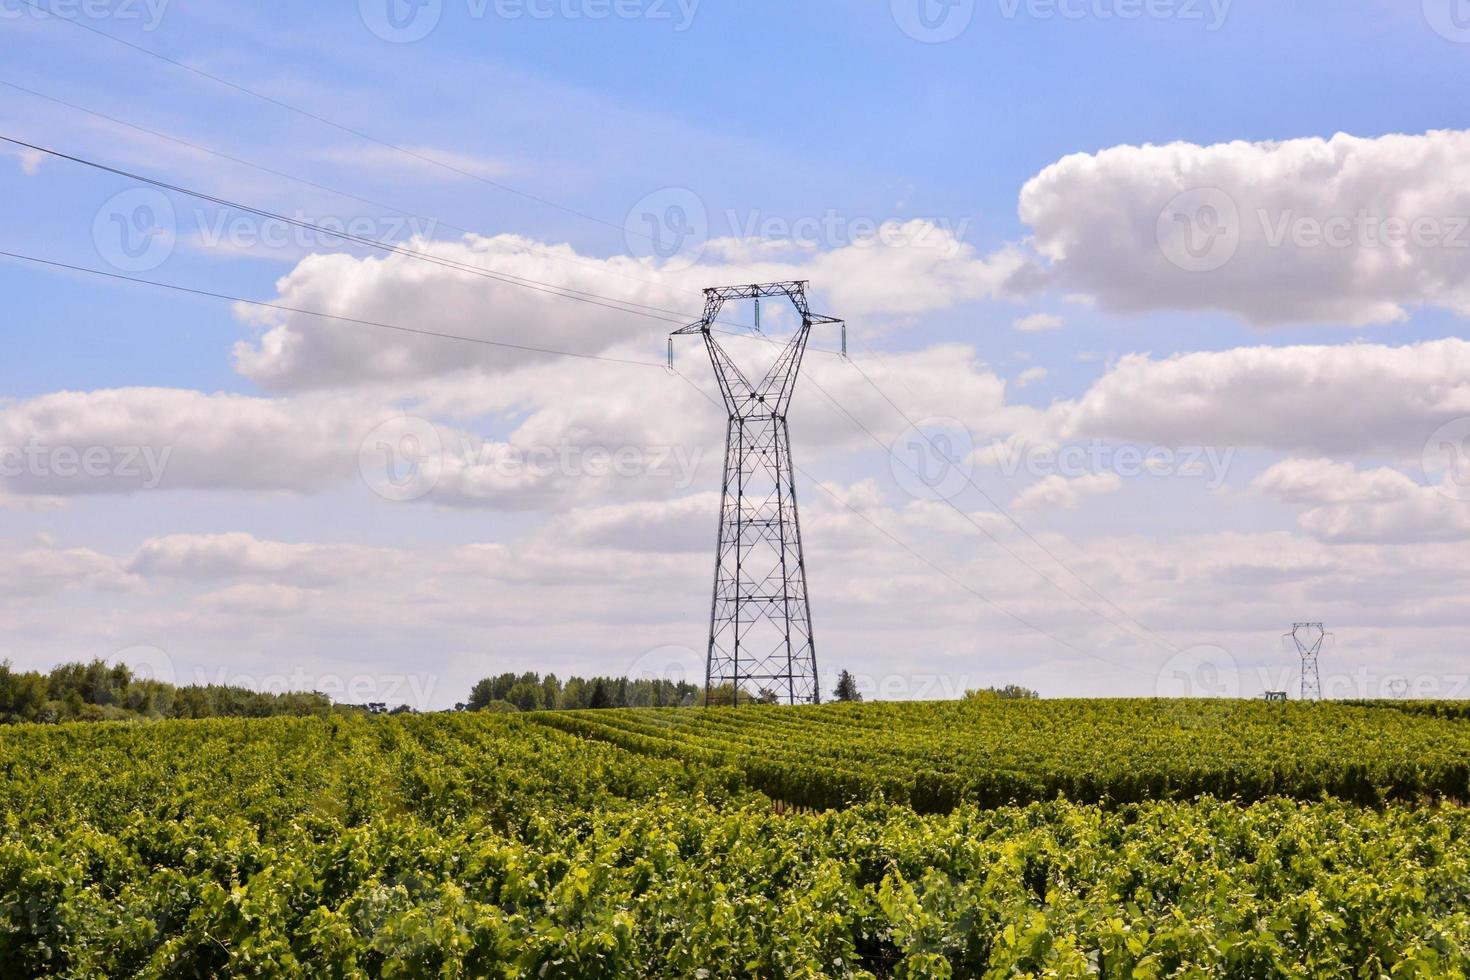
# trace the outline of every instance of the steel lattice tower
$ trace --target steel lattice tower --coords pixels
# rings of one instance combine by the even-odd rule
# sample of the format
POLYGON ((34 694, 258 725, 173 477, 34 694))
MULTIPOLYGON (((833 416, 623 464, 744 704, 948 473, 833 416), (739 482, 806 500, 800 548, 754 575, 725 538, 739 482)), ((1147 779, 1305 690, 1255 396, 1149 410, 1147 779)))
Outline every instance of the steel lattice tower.
POLYGON ((820 700, 806 576, 795 491, 787 412, 812 325, 843 322, 835 318, 810 313, 803 281, 707 288, 702 319, 673 333, 702 335, 728 412, 726 450, 707 658, 706 703, 716 702, 723 691, 738 705, 742 693, 756 699, 784 703, 816 703, 820 700), (762 297, 787 297, 800 315, 801 324, 759 383, 752 384, 713 336, 712 328, 726 300, 755 300, 757 331, 762 297))
POLYGON ((1324 631, 1324 623, 1294 623, 1291 632, 1283 635, 1292 639, 1301 657, 1301 700, 1320 700, 1321 695, 1318 657, 1324 641, 1330 635, 1324 631))

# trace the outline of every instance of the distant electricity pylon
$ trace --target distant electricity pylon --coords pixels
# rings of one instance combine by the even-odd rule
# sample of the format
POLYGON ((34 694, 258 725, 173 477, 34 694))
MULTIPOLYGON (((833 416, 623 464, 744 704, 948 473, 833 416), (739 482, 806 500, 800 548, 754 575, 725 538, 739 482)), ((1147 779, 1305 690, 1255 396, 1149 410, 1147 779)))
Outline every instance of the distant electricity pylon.
POLYGON ((818 703, 820 696, 786 415, 812 324, 842 324, 837 318, 810 313, 803 281, 706 288, 703 318, 671 335, 701 334, 728 410, 727 439, 706 672, 706 704, 725 698, 738 705, 742 694, 757 700, 789 703, 818 703), (785 296, 800 314, 800 326, 760 381, 752 385, 713 336, 712 328, 726 300, 755 300, 755 328, 760 329, 760 299, 785 296))
POLYGON ((1330 634, 1324 631, 1324 623, 1294 623, 1291 632, 1283 635, 1283 640, 1288 637, 1293 641, 1301 659, 1301 700, 1320 700, 1321 692, 1318 664, 1318 657, 1324 641, 1330 634))

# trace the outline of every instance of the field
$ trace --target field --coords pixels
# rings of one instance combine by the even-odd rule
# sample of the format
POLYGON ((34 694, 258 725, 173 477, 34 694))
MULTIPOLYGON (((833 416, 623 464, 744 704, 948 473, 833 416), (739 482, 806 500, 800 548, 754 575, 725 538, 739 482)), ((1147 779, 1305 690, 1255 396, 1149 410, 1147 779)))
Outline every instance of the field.
POLYGON ((987 702, 806 708, 672 709, 9 726, 0 733, 0 976, 794 977, 799 976, 1447 976, 1470 970, 1470 811, 1466 811, 1470 726, 1452 706, 1068 701, 987 702))

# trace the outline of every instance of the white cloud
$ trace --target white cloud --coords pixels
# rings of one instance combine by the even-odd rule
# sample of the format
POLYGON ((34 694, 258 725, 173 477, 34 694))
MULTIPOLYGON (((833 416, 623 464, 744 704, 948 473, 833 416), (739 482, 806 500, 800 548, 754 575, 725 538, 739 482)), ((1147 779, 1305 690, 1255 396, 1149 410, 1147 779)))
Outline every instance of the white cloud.
POLYGON ((111 592, 137 588, 141 581, 131 575, 117 559, 85 547, 60 547, 48 542, 40 542, 37 546, 29 547, 6 543, 0 546, 0 585, 7 595, 19 598, 43 596, 75 591, 96 590, 111 592))
POLYGON ((1012 325, 1015 330, 1022 332, 1038 332, 1054 330, 1060 328, 1064 323, 1063 319, 1055 314, 1043 313, 1034 313, 1015 320, 1012 325))
POLYGON ((1253 483, 1254 491, 1304 508, 1299 518, 1302 527, 1323 541, 1401 543, 1463 540, 1470 537, 1470 502, 1457 499, 1442 489, 1421 484, 1399 471, 1386 467, 1363 471, 1349 464, 1323 459, 1294 459, 1280 462, 1261 474, 1253 483))
POLYGON ((262 618, 293 615, 302 612, 318 593, 313 591, 274 583, 261 584, 241 584, 204 595, 197 600, 197 605, 208 613, 253 618, 262 618))
MULTIPOLYGON (((144 545, 138 554, 197 555, 223 551, 235 557, 148 564, 88 553, 41 544, 23 564, 6 561, 26 590, 6 589, 0 603, 3 650, 24 666, 53 663, 60 639, 75 656, 106 655, 130 644, 151 643, 169 652, 185 680, 224 672, 252 683, 268 675, 410 677, 433 681, 435 707, 461 700, 475 678, 504 669, 622 672, 658 647, 700 647, 708 605, 710 554, 691 539, 700 516, 712 522, 713 493, 678 503, 691 528, 670 536, 651 510, 596 507, 510 541, 389 548, 277 541, 234 533, 144 545), (79 622, 67 610, 77 600, 106 604, 110 614, 79 622)), ((819 490, 807 492, 803 515, 816 625, 828 663, 906 684, 941 673, 955 682, 1019 676, 1017 664, 1039 663, 1049 693, 1150 693, 1169 655, 1081 610, 957 522, 943 505, 919 501, 894 511, 869 483, 832 486, 833 491, 975 589, 1121 667, 1081 659, 1058 674, 1071 655, 999 614, 966 589, 921 563, 819 490)), ((1089 581, 1144 622, 1180 643, 1218 643, 1250 670, 1243 692, 1287 683, 1256 672, 1289 668, 1276 651, 1278 631, 1307 610, 1336 629, 1346 648, 1326 670, 1351 679, 1360 668, 1415 670, 1442 680, 1470 622, 1463 596, 1470 583, 1459 543, 1431 543, 1406 547, 1336 542, 1280 532, 1152 537, 1106 536, 1073 545, 1051 534, 1040 535, 1089 581)))
POLYGON ((268 578, 278 582, 322 585, 365 574, 374 566, 390 557, 390 553, 363 546, 304 544, 259 539, 245 532, 225 532, 212 534, 174 534, 144 540, 125 566, 129 572, 152 580, 176 579, 198 582, 238 579, 268 578))
POLYGON ((356 399, 325 398, 293 402, 165 388, 126 388, 83 392, 59 392, 0 407, 0 485, 12 494, 52 496, 92 493, 123 493, 180 487, 309 490, 340 482, 355 465, 356 444, 364 434, 362 406, 356 399))
POLYGON ((20 147, 16 152, 23 174, 27 176, 34 176, 38 174, 41 164, 45 157, 40 151, 20 147))
POLYGON ((1176 446, 1197 445, 1252 447, 1296 453, 1418 459, 1426 440, 1443 423, 1470 414, 1470 342, 1451 338, 1402 346, 1363 344, 1332 346, 1251 347, 1177 355, 1163 359, 1133 353, 1120 358, 1079 400, 1053 405, 1052 420, 1066 436, 1091 436, 1176 446))
POLYGON ((1115 473, 1099 473, 1070 478, 1054 474, 1041 479, 1016 495, 1013 504, 1016 508, 1026 510, 1059 509, 1075 509, 1083 496, 1116 492, 1122 488, 1122 479, 1115 473))
MULTIPOLYGON (((466 236, 458 242, 414 240, 410 247, 437 257, 439 265, 399 255, 360 259, 340 254, 308 256, 278 282, 279 304, 338 316, 472 337, 508 344, 658 362, 666 333, 698 318, 703 288, 711 281, 780 281, 808 278, 824 287, 812 304, 817 311, 855 319, 914 315, 1000 294, 1027 260, 1013 248, 985 258, 932 223, 916 220, 884 227, 891 233, 872 240, 816 253, 766 243, 734 265, 707 265, 677 272, 627 257, 600 259, 578 255, 567 245, 548 246, 514 235, 466 236), (668 322, 466 272, 463 266, 661 310, 668 322)), ((545 356, 503 347, 482 346, 291 313, 240 306, 238 316, 264 330, 256 340, 235 345, 235 363, 240 373, 269 388, 287 390, 422 380, 475 368, 492 373, 546 360, 545 356)))
POLYGON ((1027 387, 1032 384, 1046 379, 1049 373, 1047 369, 1043 367, 1038 366, 1024 369, 1015 379, 1015 384, 1018 389, 1027 387))
MULTIPOLYGON (((690 338, 679 360, 690 382, 656 370, 642 371, 583 361, 538 362, 490 375, 474 368, 415 382, 265 398, 174 389, 140 388, 56 393, 0 407, 0 499, 4 507, 48 506, 73 495, 189 490, 314 493, 349 487, 394 498, 387 483, 422 466, 427 483, 408 499, 457 507, 559 512, 575 504, 666 500, 719 485, 726 415, 698 339, 690 338), (394 426, 403 420, 428 429, 409 447, 394 426)), ((951 417, 981 439, 1042 417, 1036 409, 1006 405, 1006 383, 962 344, 870 359, 860 365, 812 352, 797 386, 792 431, 799 467, 852 451, 880 452, 900 437, 909 425, 886 397, 892 397, 911 418, 951 417)), ((751 375, 776 356, 782 342, 722 336, 718 340, 751 375)))
POLYGON ((717 491, 694 494, 664 502, 642 501, 631 503, 577 508, 558 518, 547 529, 548 537, 565 539, 571 547, 613 548, 638 552, 666 552, 707 554, 711 549, 711 529, 719 513, 720 495, 717 491))
POLYGON ((1050 263, 1052 284, 1096 297, 1103 307, 1115 310, 1221 310, 1258 324, 1320 322, 1358 325, 1402 320, 1412 307, 1423 304, 1470 314, 1470 131, 1435 131, 1420 135, 1394 135, 1365 139, 1347 135, 1279 141, 1125 146, 1064 157, 1027 182, 1020 195, 1020 216, 1032 229, 1031 243, 1050 263))

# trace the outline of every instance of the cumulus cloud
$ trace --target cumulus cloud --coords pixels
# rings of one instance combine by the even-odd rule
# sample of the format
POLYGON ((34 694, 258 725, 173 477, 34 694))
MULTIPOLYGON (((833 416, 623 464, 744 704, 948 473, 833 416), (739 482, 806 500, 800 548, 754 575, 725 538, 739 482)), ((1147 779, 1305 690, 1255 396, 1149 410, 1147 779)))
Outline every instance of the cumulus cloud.
MULTIPOLYGON (((809 278, 819 285, 832 314, 853 318, 914 315, 1002 294, 1028 260, 1014 247, 986 257, 933 223, 918 220, 883 226, 889 233, 826 251, 811 251, 780 243, 740 251, 737 262, 682 269, 624 257, 602 259, 579 255, 567 245, 545 245, 516 235, 466 236, 457 241, 414 240, 409 247, 432 255, 438 265, 401 255, 360 259, 342 254, 309 255, 277 283, 278 304, 360 320, 468 336, 506 344, 657 361, 665 333, 699 317, 703 287, 714 281, 778 281, 809 278)), ((238 316, 262 330, 258 337, 234 346, 235 365, 242 374, 273 390, 299 390, 429 378, 477 367, 492 373, 545 359, 525 350, 475 345, 275 310, 240 306, 238 316)), ((734 245, 727 243, 716 255, 729 260, 734 245)))
POLYGON ((126 388, 81 392, 59 392, 0 407, 0 487, 12 494, 61 496, 91 493, 120 493, 189 487, 265 490, 310 490, 340 482, 353 466, 356 441, 361 438, 361 406, 355 399, 321 399, 311 402, 294 402, 165 388, 126 388))
POLYGON ((302 612, 318 593, 313 591, 274 583, 261 584, 241 584, 204 595, 197 600, 197 605, 208 613, 254 618, 263 618, 293 615, 302 612))
POLYGON ((1400 471, 1386 467, 1361 471, 1350 464, 1324 459, 1295 459, 1279 462, 1260 475, 1252 485, 1255 492, 1304 508, 1299 517, 1302 528, 1324 541, 1399 543, 1463 540, 1470 536, 1470 502, 1455 497, 1443 487, 1425 486, 1400 471))
POLYGON ((1016 319, 1012 325, 1013 329, 1022 332, 1040 332, 1058 329, 1065 323, 1060 316, 1047 313, 1035 313, 1016 319))
POLYGON ((1348 135, 1280 141, 1124 146, 1064 157, 1026 182, 1019 198, 1020 217, 1031 227, 1033 247, 1049 262, 1051 283, 1095 297, 1104 308, 1121 311, 1219 309, 1258 324, 1318 322, 1358 325, 1402 320, 1415 305, 1430 305, 1470 314, 1470 131, 1435 131, 1424 134, 1361 138, 1348 135))
POLYGON ((711 530, 719 514, 720 494, 715 492, 693 494, 666 502, 641 501, 629 503, 578 508, 556 519, 547 530, 549 537, 565 539, 572 546, 606 548, 645 552, 708 553, 711 547, 711 530))
POLYGON ((245 532, 223 532, 211 534, 173 534, 144 540, 127 562, 127 572, 152 580, 178 579, 197 582, 237 579, 268 579, 305 584, 327 584, 347 577, 363 575, 388 557, 389 553, 362 546, 304 544, 259 539, 245 532))
POLYGON ((1383 456, 1418 459, 1426 442, 1439 426, 1470 413, 1470 341, 1450 338, 1402 346, 1363 344, 1332 346, 1251 347, 1183 354, 1161 359, 1134 353, 1121 358, 1078 400, 1054 404, 1050 417, 1062 434, 1151 442, 1164 445, 1217 445, 1336 456, 1383 456))
MULTIPOLYGON (((591 508, 508 541, 387 548, 281 541, 233 532, 142 546, 152 562, 95 554, 67 557, 68 549, 42 543, 19 569, 32 591, 6 589, 0 607, 7 652, 24 665, 51 663, 59 639, 81 656, 148 642, 170 651, 182 678, 224 670, 247 681, 281 673, 316 678, 335 670, 385 679, 406 674, 434 681, 434 708, 451 704, 485 673, 532 664, 558 671, 623 670, 651 651, 672 644, 698 648, 708 603, 710 554, 675 535, 663 536, 652 514, 631 507, 591 508), (74 594, 113 610, 72 628, 74 594), (355 569, 311 584, 341 561, 355 569), (175 555, 235 555, 164 562, 163 550, 175 555), (68 562, 102 571, 92 577, 66 570, 68 562)), ((851 669, 904 682, 945 673, 974 686, 980 676, 1016 676, 1016 663, 1044 663, 1049 693, 1148 693, 1168 655, 1077 607, 926 501, 891 509, 871 482, 831 490, 951 573, 940 575, 818 489, 807 494, 804 512, 815 621, 829 658, 851 669), (1056 666, 1071 656, 977 600, 977 591, 1093 652, 1060 676, 1056 666)), ((1308 608, 1354 644, 1352 668, 1397 666, 1396 641, 1423 659, 1398 669, 1434 670, 1470 625, 1462 595, 1469 585, 1460 543, 1430 543, 1406 547, 1324 540, 1314 535, 1273 532, 1148 537, 1106 536, 1072 544, 1048 533, 1040 536, 1086 578, 1135 616, 1180 642, 1208 642, 1225 647, 1240 663, 1279 667, 1274 646, 1279 627, 1308 608)), ((691 522, 711 518, 712 493, 678 504, 691 522)), ((1241 681, 1244 693, 1285 683, 1268 678, 1241 681)))
POLYGON ((122 562, 116 558, 86 547, 61 547, 49 542, 42 542, 30 547, 7 543, 0 545, 0 584, 7 595, 18 597, 37 597, 73 591, 95 590, 113 592, 137 588, 142 581, 129 573, 122 562))
MULTIPOLYGON (((686 378, 581 361, 531 362, 493 375, 471 368, 410 384, 361 386, 343 391, 312 391, 269 398, 156 388, 63 392, 0 406, 0 506, 48 506, 77 495, 199 490, 310 494, 351 487, 392 500, 458 507, 559 512, 578 504, 667 500, 718 485, 725 438, 725 410, 697 338, 690 338, 680 363, 690 364, 686 378)), ((1041 416, 1037 409, 1006 405, 1006 383, 965 345, 948 345, 866 361, 863 367, 813 351, 798 383, 792 432, 799 467, 853 451, 883 451, 900 439, 909 424, 887 399, 894 398, 912 419, 943 416, 986 438, 1041 416)), ((718 339, 751 376, 776 357, 784 341, 758 335, 718 339)))
POLYGON ((1043 367, 1038 366, 1025 369, 1017 375, 1015 382, 1016 388, 1023 388, 1046 379, 1049 373, 1047 369, 1043 367))
POLYGON ((1075 509, 1083 496, 1115 492, 1122 488, 1122 480, 1117 473, 1099 473, 1070 478, 1054 474, 1041 479, 1018 494, 1013 502, 1016 508, 1026 510, 1057 509, 1075 509))

